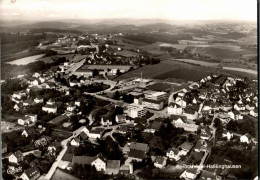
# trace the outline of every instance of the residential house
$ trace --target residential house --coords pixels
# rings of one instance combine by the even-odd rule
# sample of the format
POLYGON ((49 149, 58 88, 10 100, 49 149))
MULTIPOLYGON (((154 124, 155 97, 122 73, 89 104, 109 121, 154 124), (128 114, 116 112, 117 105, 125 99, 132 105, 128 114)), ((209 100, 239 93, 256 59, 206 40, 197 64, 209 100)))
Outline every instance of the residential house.
POLYGON ((180 128, 184 128, 185 131, 194 132, 196 132, 198 130, 199 126, 193 123, 188 123, 187 118, 185 117, 179 116, 181 117, 177 117, 177 119, 175 116, 172 122, 172 125, 173 123, 175 127, 180 128))
POLYGON ((258 117, 258 110, 256 109, 252 110, 249 112, 250 115, 254 117, 258 117))
POLYGON ((165 168, 165 166, 167 162, 167 158, 162 156, 157 156, 154 161, 154 166, 160 169, 162 169, 164 166, 165 168))
POLYGON ((46 103, 48 105, 54 105, 55 103, 55 101, 53 99, 49 99, 46 103))
POLYGON ((197 175, 198 175, 197 170, 196 168, 192 168, 190 169, 186 169, 180 176, 181 179, 189 180, 193 180, 196 179, 197 175))
POLYGON ((222 135, 222 137, 227 138, 228 142, 233 136, 233 133, 229 131, 225 130, 223 130, 222 135))
POLYGON ((206 151, 208 146, 207 142, 203 140, 198 140, 194 148, 194 151, 197 152, 206 151))
POLYGON ((107 160, 106 171, 106 173, 111 175, 111 174, 115 175, 119 173, 120 167, 120 160, 107 160))
POLYGON ((77 148, 80 144, 80 139, 78 138, 73 138, 70 143, 72 146, 77 146, 77 148))
POLYGON ((246 105, 246 110, 250 111, 255 109, 255 104, 254 103, 250 103, 246 105))
POLYGON ((38 166, 33 166, 35 167, 32 167, 24 171, 24 173, 19 177, 23 180, 35 180, 39 178, 40 176, 40 172, 38 168, 36 167, 38 166))
POLYGON ((175 103, 182 107, 183 108, 184 108, 188 105, 188 101, 187 98, 177 99, 176 97, 175 103))
POLYGON ((75 101, 75 105, 79 107, 80 105, 81 107, 81 103, 84 103, 85 98, 83 97, 81 97, 75 101))
POLYGON ((126 122, 126 116, 124 115, 116 115, 115 120, 117 123, 121 123, 126 122))
POLYGON ((110 113, 106 114, 108 115, 103 115, 101 118, 101 122, 102 126, 112 126, 113 124, 112 117, 110 113))
POLYGON ((209 127, 207 126, 206 126, 201 129, 200 138, 206 140, 211 139, 209 138, 213 135, 212 134, 209 127))
POLYGON ((21 151, 20 150, 16 151, 16 152, 11 154, 8 159, 10 163, 14 163, 17 164, 21 162, 22 160, 23 162, 23 155, 21 151))
POLYGON ((148 144, 142 143, 132 142, 130 145, 130 151, 128 155, 128 161, 135 160, 140 162, 144 159, 146 158, 146 154, 149 150, 149 148, 148 144))
POLYGON ((70 102, 67 107, 67 111, 72 112, 76 109, 76 106, 74 102, 70 102))
POLYGON ((56 105, 52 105, 46 104, 46 105, 42 107, 42 110, 49 113, 55 113, 53 114, 57 113, 57 106, 56 105))
POLYGON ((168 107, 167 110, 168 114, 181 115, 183 111, 181 106, 178 104, 171 102, 168 107))
POLYGON ((251 142, 252 136, 248 133, 240 137, 240 142, 249 144, 251 142))
POLYGON ((30 99, 23 101, 23 105, 24 107, 28 106, 33 105, 34 101, 30 99))
POLYGON ((88 165, 95 166, 96 170, 99 171, 106 171, 106 162, 104 158, 103 158, 99 155, 93 157, 87 156, 73 156, 72 161, 72 165, 76 164, 75 163, 83 165, 88 165))
POLYGON ((233 111, 229 111, 228 114, 229 115, 231 119, 235 120, 239 120, 243 119, 243 115, 242 114, 241 115, 239 111, 235 110, 233 111))
POLYGON ((25 117, 29 117, 31 122, 34 123, 36 123, 37 119, 37 115, 35 114, 26 114, 25 117))
POLYGON ((99 138, 100 140, 102 133, 103 135, 104 129, 102 128, 95 128, 97 129, 90 130, 89 133, 89 137, 92 138, 96 139, 99 138))
POLYGON ((183 114, 188 118, 186 119, 194 120, 198 118, 198 114, 197 110, 196 110, 191 107, 188 107, 184 108, 184 113, 183 114))
POLYGON ((18 120, 18 124, 21 125, 29 125, 30 123, 31 118, 29 117, 20 117, 18 120))
POLYGON ((179 146, 178 149, 180 149, 180 154, 185 156, 186 155, 188 154, 193 147, 194 145, 193 144, 188 142, 185 142, 179 146))
POLYGON ((28 137, 29 136, 28 132, 24 129, 21 134, 21 136, 28 137))
POLYGON ((155 133, 155 131, 159 131, 162 125, 162 123, 158 121, 153 121, 144 131, 144 132, 155 133))
POLYGON ((65 115, 61 115, 57 117, 56 117, 48 122, 48 123, 52 124, 56 124, 57 125, 68 120, 69 118, 69 116, 65 115))
POLYGON ((170 159, 175 159, 173 160, 178 161, 180 159, 180 155, 181 155, 179 150, 176 148, 169 148, 166 153, 166 156, 170 159))

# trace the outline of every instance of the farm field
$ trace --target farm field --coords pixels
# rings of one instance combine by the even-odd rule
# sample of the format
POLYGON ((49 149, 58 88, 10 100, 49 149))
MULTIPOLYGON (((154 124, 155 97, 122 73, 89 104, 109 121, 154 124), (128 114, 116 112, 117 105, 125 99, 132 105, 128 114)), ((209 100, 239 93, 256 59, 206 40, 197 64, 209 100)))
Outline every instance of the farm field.
POLYGON ((199 70, 183 68, 178 68, 180 69, 176 69, 154 77, 155 79, 159 79, 164 80, 169 78, 173 78, 182 79, 189 81, 196 81, 212 73, 210 72, 199 70))
POLYGON ((40 61, 42 61, 46 63, 50 63, 54 60, 53 59, 61 57, 65 57, 71 61, 72 61, 72 60, 74 56, 74 54, 68 54, 64 55, 56 55, 52 56, 44 57, 37 59, 40 61))
MULTIPOLYGON (((152 65, 148 65, 129 72, 115 78, 115 80, 121 80, 136 77, 140 77, 142 72, 143 78, 153 78, 163 80, 169 79, 174 80, 172 78, 178 79, 182 79, 186 81, 191 81, 194 79, 191 77, 197 77, 196 73, 199 74, 199 78, 200 77, 204 74, 205 74, 205 67, 197 66, 192 64, 188 64, 183 62, 179 62, 175 61, 165 60, 166 61, 162 61, 158 64, 152 65), (186 75, 184 74, 190 70, 194 70, 192 71, 186 75), (180 69, 181 69, 181 71, 173 71, 180 69), (178 74, 176 74, 172 74, 173 72, 178 74), (189 74, 191 73, 195 73, 196 74, 189 74), (181 73, 179 76, 178 73, 180 73, 181 73)), ((214 68, 207 68, 208 70, 207 75, 209 72, 213 72, 217 70, 214 68)), ((177 83, 181 82, 179 80, 175 82, 177 83)), ((170 81, 173 82, 174 84, 174 81, 170 81)))
POLYGON ((214 67, 219 65, 219 63, 214 63, 203 61, 196 60, 190 59, 175 59, 172 61, 178 61, 185 62, 189 63, 196 64, 208 67, 214 67))
POLYGON ((172 85, 165 83, 157 83, 152 85, 151 85, 147 87, 148 89, 156 91, 165 91, 171 88, 172 85))
POLYGON ((39 54, 41 55, 36 55, 23 58, 15 60, 8 62, 6 63, 13 65, 24 65, 37 61, 45 55, 43 54, 39 54))
POLYGON ((124 51, 117 51, 116 54, 121 55, 127 57, 132 57, 135 56, 133 57, 138 56, 140 55, 138 53, 126 50, 122 50, 124 51))

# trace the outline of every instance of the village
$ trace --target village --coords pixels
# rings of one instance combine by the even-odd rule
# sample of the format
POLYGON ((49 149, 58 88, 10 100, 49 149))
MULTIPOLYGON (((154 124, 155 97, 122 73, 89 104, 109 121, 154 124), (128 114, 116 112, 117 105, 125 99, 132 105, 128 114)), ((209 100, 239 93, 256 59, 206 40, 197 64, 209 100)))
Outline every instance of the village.
MULTIPOLYGON (((257 154, 258 139, 257 135, 258 102, 257 81, 239 77, 233 77, 222 74, 213 74, 173 91, 158 91, 149 89, 150 85, 160 83, 156 79, 132 78, 120 81, 112 81, 110 76, 118 76, 137 67, 133 60, 128 59, 125 64, 118 64, 117 61, 123 62, 122 58, 109 60, 103 57, 110 45, 106 45, 103 51, 102 57, 98 57, 100 49, 96 49, 87 56, 77 62, 72 62, 62 59, 55 70, 51 69, 47 71, 19 76, 1 83, 3 88, 20 89, 12 92, 2 109, 20 114, 15 123, 17 129, 6 126, 2 138, 2 172, 7 178, 36 179, 51 179, 57 169, 61 170, 80 179, 95 178, 105 179, 109 177, 128 178, 132 179, 141 178, 149 179, 154 178, 210 179, 241 178, 241 172, 251 168, 250 163, 257 163, 253 154, 257 154), (204 168, 203 165, 218 164, 240 165, 242 169, 232 169, 204 168), (196 168, 179 168, 186 165, 197 165, 196 168)), ((78 45, 77 50, 92 48, 88 45, 78 45)), ((58 39, 57 44, 67 42, 66 38, 58 39)), ((40 43, 42 49, 45 43, 40 43)))

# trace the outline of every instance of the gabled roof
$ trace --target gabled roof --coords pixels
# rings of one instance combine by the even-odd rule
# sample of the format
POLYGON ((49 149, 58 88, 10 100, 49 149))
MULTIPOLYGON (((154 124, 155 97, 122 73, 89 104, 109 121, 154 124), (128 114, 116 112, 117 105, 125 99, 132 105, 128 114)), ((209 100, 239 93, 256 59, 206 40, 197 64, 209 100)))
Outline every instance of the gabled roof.
POLYGON ((130 145, 130 149, 142 151, 146 152, 147 150, 148 152, 148 147, 149 149, 148 144, 135 142, 132 142, 130 145))
POLYGON ((140 150, 130 149, 130 151, 128 155, 130 157, 141 159, 143 159, 147 156, 146 155, 145 151, 140 150))
POLYGON ((59 123, 69 119, 70 118, 66 115, 61 115, 49 121, 48 123, 58 124, 59 123))
POLYGON ((88 136, 83 130, 79 135, 83 140, 87 139, 88 137, 88 136))
POLYGON ((178 104, 171 102, 169 105, 169 107, 175 107, 176 105, 176 108, 180 108, 182 107, 178 104))
POLYGON ((148 126, 149 129, 159 130, 162 125, 162 123, 157 121, 153 121, 151 125, 148 126))
POLYGON ((190 151, 193 146, 193 144, 188 142, 185 142, 179 146, 180 149, 181 147, 181 149, 190 151))
POLYGON ((29 179, 32 179, 36 176, 40 176, 40 172, 38 168, 35 166, 34 166, 30 168, 24 171, 24 172, 29 179))
POLYGON ((167 160, 165 158, 161 156, 157 156, 154 161, 154 163, 158 164, 162 164, 161 165, 167 160))
POLYGON ((109 169, 118 169, 119 171, 120 165, 120 160, 107 160, 107 164, 106 168, 109 169))
POLYGON ((19 150, 15 152, 14 155, 17 159, 21 159, 23 156, 22 152, 19 150))
POLYGON ((176 155, 178 155, 179 151, 178 149, 174 148, 169 148, 167 151, 167 153, 170 153, 171 151, 176 155))

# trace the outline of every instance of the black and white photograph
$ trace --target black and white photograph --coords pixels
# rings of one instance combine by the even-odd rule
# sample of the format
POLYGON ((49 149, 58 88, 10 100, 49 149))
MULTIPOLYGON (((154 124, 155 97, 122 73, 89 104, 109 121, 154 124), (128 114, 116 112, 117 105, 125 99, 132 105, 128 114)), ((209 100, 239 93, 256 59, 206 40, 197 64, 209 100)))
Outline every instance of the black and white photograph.
POLYGON ((258 180, 258 72, 259 68, 258 43, 258 0, 0 0, 0 31, 1 89, 1 175, 3 180, 139 180, 161 179, 176 180, 258 180))

